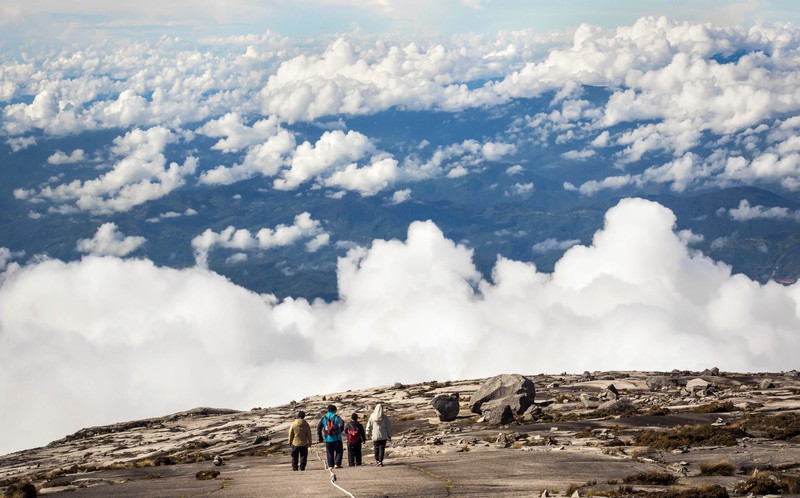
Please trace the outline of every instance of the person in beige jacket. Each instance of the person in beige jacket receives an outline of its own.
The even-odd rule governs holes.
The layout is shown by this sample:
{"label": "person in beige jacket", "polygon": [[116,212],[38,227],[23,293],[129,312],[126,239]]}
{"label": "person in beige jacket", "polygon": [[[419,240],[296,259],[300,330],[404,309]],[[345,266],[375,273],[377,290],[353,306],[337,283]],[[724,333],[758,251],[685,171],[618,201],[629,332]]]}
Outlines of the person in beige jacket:
{"label": "person in beige jacket", "polygon": [[382,404],[377,404],[367,423],[366,430],[366,436],[371,438],[373,442],[375,461],[375,466],[383,467],[383,462],[387,441],[391,441],[392,433],[392,426],[390,418],[385,414]]}
{"label": "person in beige jacket", "polygon": [[307,463],[308,449],[312,442],[312,433],[309,425],[305,418],[305,411],[299,411],[296,418],[289,429],[288,440],[291,446],[291,459],[293,471],[304,471]]}

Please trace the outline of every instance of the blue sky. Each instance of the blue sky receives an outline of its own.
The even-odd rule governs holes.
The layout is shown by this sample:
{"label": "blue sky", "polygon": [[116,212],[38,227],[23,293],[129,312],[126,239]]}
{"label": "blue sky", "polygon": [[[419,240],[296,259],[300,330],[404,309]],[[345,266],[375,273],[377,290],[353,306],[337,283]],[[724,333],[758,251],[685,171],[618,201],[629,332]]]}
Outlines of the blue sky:
{"label": "blue sky", "polygon": [[142,0],[135,2],[109,2],[102,0],[63,1],[59,0],[4,0],[0,6],[0,42],[7,48],[30,42],[50,42],[94,41],[121,36],[132,38],[156,38],[163,35],[193,38],[215,35],[222,36],[270,31],[293,37],[304,37],[357,30],[373,33],[434,34],[448,35],[457,33],[528,29],[543,31],[572,28],[584,22],[604,27],[626,25],[643,16],[662,16],[692,22],[714,22],[720,24],[752,24],[758,22],[789,22],[797,25],[800,13],[794,2],[787,0],[694,1],[652,0],[645,2],[637,0],[573,0],[565,2],[526,0],[307,0],[292,2],[277,0],[187,0]]}

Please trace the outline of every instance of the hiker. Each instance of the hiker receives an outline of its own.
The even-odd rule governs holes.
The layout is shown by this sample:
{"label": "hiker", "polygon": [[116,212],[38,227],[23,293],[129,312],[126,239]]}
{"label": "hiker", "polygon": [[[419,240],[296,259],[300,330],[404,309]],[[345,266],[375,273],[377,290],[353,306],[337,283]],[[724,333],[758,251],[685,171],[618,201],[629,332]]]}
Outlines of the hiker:
{"label": "hiker", "polygon": [[362,466],[362,443],[366,441],[365,431],[363,426],[358,420],[358,414],[354,412],[351,416],[351,420],[345,426],[345,433],[347,437],[348,462],[348,466]]}
{"label": "hiker", "polygon": [[313,441],[310,426],[305,419],[305,411],[299,411],[289,430],[288,439],[291,446],[291,462],[293,471],[304,471],[307,463],[308,449]]}
{"label": "hiker", "polygon": [[374,449],[375,465],[379,467],[383,466],[384,455],[387,441],[391,441],[392,429],[390,418],[384,414],[384,407],[379,402],[376,406],[373,412],[369,417],[366,429],[366,434],[368,438],[371,434]]}
{"label": "hiker", "polygon": [[342,436],[344,428],[344,421],[336,414],[337,406],[330,404],[327,408],[327,412],[320,421],[317,427],[317,433],[319,442],[325,442],[326,446],[327,460],[327,464],[328,468],[342,468],[343,449]]}

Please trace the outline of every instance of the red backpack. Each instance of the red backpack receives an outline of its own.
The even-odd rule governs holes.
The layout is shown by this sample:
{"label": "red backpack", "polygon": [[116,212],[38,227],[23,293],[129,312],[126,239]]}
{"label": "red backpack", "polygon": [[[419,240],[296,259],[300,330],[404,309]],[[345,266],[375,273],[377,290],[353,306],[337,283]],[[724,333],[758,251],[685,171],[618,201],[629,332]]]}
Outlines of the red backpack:
{"label": "red backpack", "polygon": [[350,428],[346,430],[347,434],[348,443],[352,444],[356,444],[360,442],[361,441],[360,432],[357,428]]}

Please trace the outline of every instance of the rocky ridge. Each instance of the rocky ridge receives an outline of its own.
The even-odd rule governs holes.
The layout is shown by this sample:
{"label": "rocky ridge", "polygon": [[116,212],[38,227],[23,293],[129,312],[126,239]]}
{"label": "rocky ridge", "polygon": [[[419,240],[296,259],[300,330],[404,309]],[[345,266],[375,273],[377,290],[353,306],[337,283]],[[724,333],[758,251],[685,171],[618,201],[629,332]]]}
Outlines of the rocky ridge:
{"label": "rocky ridge", "polygon": [[[337,481],[355,496],[448,496],[452,495],[539,496],[726,496],[756,494],[800,495],[800,377],[797,372],[742,374],[709,369],[703,372],[585,372],[581,374],[527,375],[536,391],[504,392],[500,398],[476,400],[475,395],[496,379],[400,384],[315,396],[281,406],[243,411],[199,408],[163,417],[84,429],[40,448],[0,456],[0,490],[9,496],[21,496],[23,484],[32,484],[40,495],[71,491],[69,497],[108,496],[113,485],[113,496],[149,497],[164,496],[292,496],[319,493],[323,496],[347,496],[332,487],[318,455],[325,447],[313,445],[309,466],[323,472],[305,473],[303,481],[288,471],[287,431],[298,409],[306,411],[312,427],[329,403],[336,403],[343,418],[356,411],[364,419],[378,402],[387,407],[397,432],[387,452],[386,469],[341,469]],[[446,418],[434,407],[435,399],[448,401]],[[491,418],[500,405],[501,419]],[[370,462],[369,444],[363,453]],[[454,416],[453,400],[460,404]]]}

